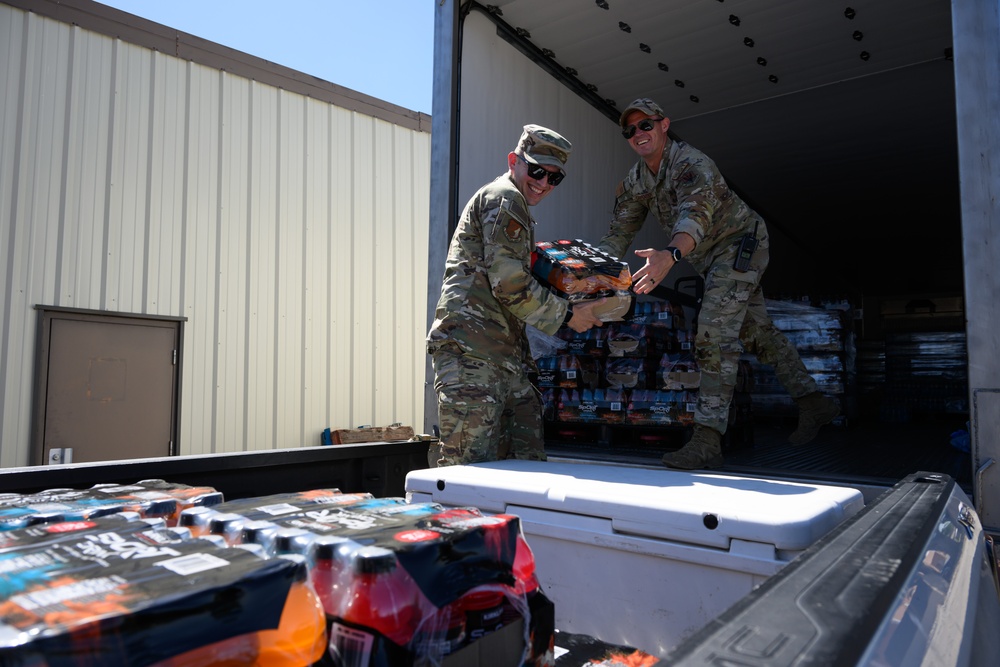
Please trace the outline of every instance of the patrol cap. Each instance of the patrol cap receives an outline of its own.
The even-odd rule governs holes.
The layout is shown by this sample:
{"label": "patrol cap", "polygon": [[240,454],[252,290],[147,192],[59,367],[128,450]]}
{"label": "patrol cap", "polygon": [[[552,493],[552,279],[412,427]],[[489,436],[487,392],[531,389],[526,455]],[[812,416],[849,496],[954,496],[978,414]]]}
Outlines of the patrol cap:
{"label": "patrol cap", "polygon": [[624,129],[626,123],[626,119],[629,114],[634,111],[639,111],[649,116],[656,117],[666,117],[662,108],[650,98],[638,98],[628,105],[621,114],[619,122],[620,126]]}
{"label": "patrol cap", "polygon": [[572,149],[571,143],[564,137],[552,130],[535,124],[524,125],[523,131],[515,151],[521,154],[528,163],[555,166],[565,173],[564,166]]}

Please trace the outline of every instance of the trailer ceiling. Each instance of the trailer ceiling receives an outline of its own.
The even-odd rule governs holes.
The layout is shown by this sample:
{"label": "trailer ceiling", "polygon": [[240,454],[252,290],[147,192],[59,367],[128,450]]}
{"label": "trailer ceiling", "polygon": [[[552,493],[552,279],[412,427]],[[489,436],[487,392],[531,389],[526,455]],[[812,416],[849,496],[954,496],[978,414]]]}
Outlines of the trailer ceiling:
{"label": "trailer ceiling", "polygon": [[824,265],[836,279],[804,286],[823,291],[939,292],[960,291],[962,283],[951,15],[950,0],[548,0],[502,0],[490,4],[491,10],[554,63],[587,87],[610,116],[641,95],[654,98],[666,109],[674,135],[705,151],[718,163],[732,184],[767,218],[783,251],[783,272],[801,285],[802,267],[785,260],[791,253],[813,268]]}

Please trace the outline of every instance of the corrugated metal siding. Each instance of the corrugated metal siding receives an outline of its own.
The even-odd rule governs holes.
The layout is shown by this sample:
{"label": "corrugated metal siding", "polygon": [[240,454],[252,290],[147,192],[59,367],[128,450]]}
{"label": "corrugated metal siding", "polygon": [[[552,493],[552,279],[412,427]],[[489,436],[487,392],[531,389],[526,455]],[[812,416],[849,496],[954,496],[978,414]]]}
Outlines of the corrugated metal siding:
{"label": "corrugated metal siding", "polygon": [[318,445],[321,429],[393,422],[422,423],[430,135],[323,102],[0,4],[0,262],[0,380],[0,467],[28,464],[36,304],[185,318],[179,441],[184,454]]}

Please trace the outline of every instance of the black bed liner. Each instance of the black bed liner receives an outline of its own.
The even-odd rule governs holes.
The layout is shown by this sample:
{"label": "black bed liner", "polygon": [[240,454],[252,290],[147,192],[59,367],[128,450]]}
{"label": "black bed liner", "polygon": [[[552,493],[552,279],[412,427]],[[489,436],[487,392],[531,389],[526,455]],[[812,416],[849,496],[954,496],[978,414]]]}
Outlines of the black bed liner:
{"label": "black bed liner", "polygon": [[[676,648],[666,660],[670,665],[745,665],[777,667],[788,665],[856,665],[874,641],[887,641],[878,634],[883,621],[898,611],[898,595],[909,588],[915,568],[924,560],[933,536],[948,516],[947,505],[962,507],[953,500],[958,485],[947,475],[919,472],[902,480],[865,509],[828,534],[772,578]],[[960,622],[952,630],[974,634],[968,665],[991,664],[997,653],[996,625],[998,617],[995,580],[980,577],[981,604],[975,628],[963,628]],[[971,513],[968,528],[970,545],[973,533],[980,535],[975,515]]]}

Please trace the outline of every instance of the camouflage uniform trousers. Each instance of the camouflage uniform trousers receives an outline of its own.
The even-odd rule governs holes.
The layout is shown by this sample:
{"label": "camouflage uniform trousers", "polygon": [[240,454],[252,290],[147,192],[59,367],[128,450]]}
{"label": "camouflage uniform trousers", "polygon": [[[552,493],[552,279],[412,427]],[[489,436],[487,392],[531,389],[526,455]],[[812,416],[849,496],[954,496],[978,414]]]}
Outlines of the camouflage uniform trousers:
{"label": "camouflage uniform trousers", "polygon": [[701,378],[694,422],[725,434],[728,423],[729,410],[735,388],[741,348],[755,355],[760,362],[773,367],[779,381],[794,399],[816,391],[816,384],[806,369],[795,347],[773,323],[766,310],[764,296],[759,283],[769,260],[769,251],[766,245],[754,253],[749,271],[740,273],[733,268],[738,245],[733,245],[715,257],[705,275],[705,290],[699,314],[695,347]]}
{"label": "camouflage uniform trousers", "polygon": [[474,463],[509,458],[546,460],[542,430],[542,410],[540,396],[524,373],[515,373],[487,362],[464,355],[452,346],[447,345],[432,352],[439,417],[441,457],[437,462],[438,466]]}

